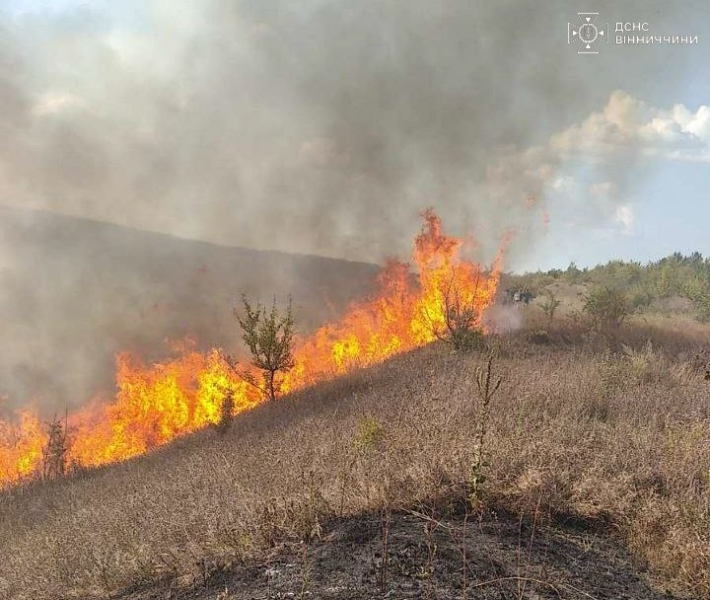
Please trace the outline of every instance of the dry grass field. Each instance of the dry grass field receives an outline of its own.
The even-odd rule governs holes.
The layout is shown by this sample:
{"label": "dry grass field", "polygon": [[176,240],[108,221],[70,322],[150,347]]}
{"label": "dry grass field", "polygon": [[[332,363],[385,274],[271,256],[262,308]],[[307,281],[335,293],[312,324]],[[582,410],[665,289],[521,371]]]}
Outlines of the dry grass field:
{"label": "dry grass field", "polygon": [[[0,597],[15,600],[104,597],[143,598],[183,597],[178,590],[191,589],[192,598],[270,597],[230,591],[229,574],[277,560],[280,551],[308,557],[309,544],[321,554],[327,551],[333,525],[374,515],[379,561],[373,563],[384,597],[397,558],[387,549],[387,532],[401,527],[406,514],[424,534],[454,518],[473,540],[493,510],[544,527],[567,520],[627,548],[635,571],[646,572],[655,590],[696,598],[710,598],[710,381],[706,381],[710,328],[696,324],[629,324],[613,342],[592,336],[571,322],[561,321],[543,330],[540,324],[488,339],[488,350],[456,354],[445,344],[436,344],[301,392],[239,416],[226,434],[205,430],[137,460],[65,479],[15,488],[0,494]],[[458,559],[436,556],[438,546],[422,540],[429,553],[419,564],[420,598],[440,576],[453,573],[475,598],[482,573],[464,572]],[[471,485],[485,411],[475,379],[491,350],[495,356],[492,369],[503,382],[489,404],[483,463],[476,472],[477,506],[461,512]],[[540,573],[502,597],[597,598],[598,587],[586,589],[584,576],[573,588],[562,581],[539,590]],[[315,597],[362,597],[353,592],[317,593],[318,574],[302,568],[289,597]]]}

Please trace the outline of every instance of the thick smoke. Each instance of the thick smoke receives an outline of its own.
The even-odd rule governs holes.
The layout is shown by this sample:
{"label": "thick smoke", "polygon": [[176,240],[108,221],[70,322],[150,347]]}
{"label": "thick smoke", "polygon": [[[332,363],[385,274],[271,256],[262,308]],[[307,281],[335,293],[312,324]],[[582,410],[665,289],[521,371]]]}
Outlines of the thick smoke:
{"label": "thick smoke", "polygon": [[[490,260],[502,234],[511,227],[519,231],[510,258],[531,253],[531,240],[542,231],[547,193],[571,184],[585,188],[584,207],[596,193],[601,208],[583,209],[581,221],[633,220],[624,199],[626,167],[638,161],[647,138],[629,134],[610,160],[597,160],[593,175],[579,173],[592,113],[645,99],[651,106],[672,107],[672,92],[686,81],[689,54],[673,48],[613,49],[585,62],[566,43],[566,24],[589,6],[583,3],[449,0],[288,1],[284,0],[133,1],[97,3],[55,12],[0,12],[0,204],[60,213],[223,244],[372,261],[394,254],[408,256],[420,209],[432,204],[457,234],[475,233],[483,257]],[[63,253],[63,236],[52,227],[31,253],[17,256],[17,240],[7,233],[0,238],[0,305],[12,331],[3,342],[1,372],[35,383],[43,377],[85,380],[96,367],[96,347],[71,349],[78,354],[66,373],[32,371],[33,361],[17,364],[13,357],[39,355],[42,363],[56,365],[58,328],[85,331],[85,338],[124,340],[137,305],[150,306],[155,295],[138,276],[118,287],[110,305],[86,306],[85,291],[92,283],[94,264],[78,252],[59,265],[63,286],[42,288],[48,252]],[[657,32],[704,33],[687,29],[709,21],[705,2],[636,1],[627,3],[597,2],[593,8],[612,20],[649,20]],[[151,274],[166,291],[184,276],[184,266],[166,261],[163,271]],[[190,299],[190,287],[181,283],[177,296],[197,320],[206,306]],[[600,139],[614,130],[613,118],[604,123]],[[298,280],[298,273],[280,274],[280,282]],[[119,268],[129,279],[134,271],[130,263]],[[663,86],[654,78],[663,66]],[[619,88],[632,94],[611,96]]]}
{"label": "thick smoke", "polygon": [[[570,3],[494,2],[401,0],[348,2],[264,0],[189,2],[152,1],[91,8],[85,5],[60,15],[43,13],[6,17],[0,70],[4,129],[2,163],[7,202],[229,244],[377,260],[395,252],[407,252],[419,209],[431,203],[462,230],[475,227],[492,243],[503,228],[518,224],[525,196],[542,196],[543,190],[528,189],[524,173],[505,171],[505,183],[495,179],[499,155],[524,151],[603,106],[614,88],[646,90],[660,60],[665,61],[663,89],[681,84],[688,52],[650,48],[642,55],[618,49],[584,63],[566,43],[566,22],[577,17]],[[709,10],[700,2],[686,2],[686,10],[658,1],[627,3],[621,16],[616,3],[600,3],[611,19],[649,19],[657,31],[686,11],[685,30]]]}

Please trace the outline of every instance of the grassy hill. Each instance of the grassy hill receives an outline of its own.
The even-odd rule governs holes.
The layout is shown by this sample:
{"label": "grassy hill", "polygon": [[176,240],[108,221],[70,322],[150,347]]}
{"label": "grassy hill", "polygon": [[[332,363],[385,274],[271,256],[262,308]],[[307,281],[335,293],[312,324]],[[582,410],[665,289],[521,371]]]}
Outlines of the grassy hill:
{"label": "grassy hill", "polygon": [[275,294],[282,302],[290,292],[300,327],[306,331],[340,314],[349,302],[367,292],[379,269],[374,265],[315,257],[219,246],[48,213],[0,208],[0,398],[8,394],[12,403],[23,404],[30,399],[40,400],[47,412],[81,404],[98,391],[111,391],[114,383],[114,353],[126,350],[135,352],[149,361],[161,358],[170,352],[164,340],[194,339],[199,350],[216,345],[234,349],[239,339],[239,328],[232,314],[243,292],[268,302]]}
{"label": "grassy hill", "polygon": [[[488,338],[488,350],[494,352],[493,375],[503,381],[486,410],[477,382],[488,352],[455,353],[445,344],[436,344],[306,390],[239,416],[226,435],[208,429],[133,461],[85,473],[77,477],[14,488],[0,496],[0,595],[14,600],[117,597],[129,600],[167,598],[282,598],[461,597],[464,584],[472,598],[668,598],[675,594],[710,599],[710,383],[706,379],[709,327],[680,321],[659,327],[636,322],[617,332],[614,347],[576,322],[560,319],[540,335],[538,323]],[[485,460],[476,473],[475,503],[471,504],[472,470],[482,449]],[[537,308],[511,308],[534,322]]]}

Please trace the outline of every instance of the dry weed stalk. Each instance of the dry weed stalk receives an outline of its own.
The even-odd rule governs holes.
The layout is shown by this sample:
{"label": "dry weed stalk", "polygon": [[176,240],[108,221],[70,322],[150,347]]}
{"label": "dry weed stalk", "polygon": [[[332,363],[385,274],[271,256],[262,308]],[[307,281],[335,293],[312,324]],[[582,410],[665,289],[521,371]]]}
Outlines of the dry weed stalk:
{"label": "dry weed stalk", "polygon": [[487,459],[485,445],[490,413],[491,400],[502,384],[502,377],[494,374],[494,354],[490,353],[487,359],[485,368],[479,368],[476,375],[476,383],[481,402],[478,416],[474,462],[471,467],[470,480],[469,499],[472,509],[479,510],[482,504],[482,487],[486,481],[485,468],[489,466]]}

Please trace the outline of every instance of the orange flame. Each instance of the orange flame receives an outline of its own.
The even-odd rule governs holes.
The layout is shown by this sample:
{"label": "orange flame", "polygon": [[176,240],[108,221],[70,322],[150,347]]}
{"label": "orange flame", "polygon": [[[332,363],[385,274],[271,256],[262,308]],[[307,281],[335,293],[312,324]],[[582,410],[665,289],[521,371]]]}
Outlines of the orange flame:
{"label": "orange flame", "polygon": [[[310,336],[296,341],[294,353],[295,367],[284,376],[280,390],[286,393],[340,374],[355,366],[367,366],[380,362],[393,355],[432,342],[445,327],[447,296],[453,289],[461,305],[475,308],[476,325],[482,327],[482,312],[494,301],[502,265],[503,253],[508,240],[504,240],[490,272],[461,255],[463,240],[443,234],[440,218],[430,209],[421,214],[425,223],[415,241],[413,258],[416,268],[416,281],[407,264],[391,260],[379,276],[380,292],[374,299],[353,305],[339,322],[322,326]],[[239,377],[216,348],[205,354],[194,351],[188,343],[178,347],[179,357],[148,367],[127,354],[117,356],[117,395],[111,403],[94,402],[69,417],[69,460],[84,466],[97,466],[135,457],[185,434],[219,421],[222,404],[227,392],[232,394],[235,414],[251,408],[263,400],[260,391]],[[42,465],[42,450],[48,440],[38,414],[24,411],[11,421],[0,421],[0,486],[38,474]]]}

